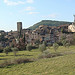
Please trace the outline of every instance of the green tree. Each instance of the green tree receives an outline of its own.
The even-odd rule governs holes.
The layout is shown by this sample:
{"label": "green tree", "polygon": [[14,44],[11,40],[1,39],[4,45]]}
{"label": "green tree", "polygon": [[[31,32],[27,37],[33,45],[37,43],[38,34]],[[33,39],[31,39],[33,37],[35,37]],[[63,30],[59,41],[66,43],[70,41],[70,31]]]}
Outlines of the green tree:
{"label": "green tree", "polygon": [[31,44],[27,44],[26,49],[26,50],[31,51],[32,49],[32,45]]}
{"label": "green tree", "polygon": [[65,47],[66,46],[68,49],[70,47],[70,43],[66,43]]}
{"label": "green tree", "polygon": [[3,50],[4,54],[5,52],[7,56],[9,51],[10,51],[10,47],[8,46],[4,48]]}
{"label": "green tree", "polygon": [[38,48],[40,43],[40,42],[41,41],[37,40],[36,39],[35,44]]}
{"label": "green tree", "polygon": [[41,44],[40,46],[39,44],[39,50],[42,52],[46,50],[46,45],[45,44]]}
{"label": "green tree", "polygon": [[0,41],[7,41],[8,39],[3,36],[5,35],[0,35]]}
{"label": "green tree", "polygon": [[45,41],[43,41],[43,43],[46,47],[47,46],[47,42]]}
{"label": "green tree", "polygon": [[56,42],[55,44],[54,42],[53,47],[55,51],[55,53],[58,48],[59,46]]}
{"label": "green tree", "polygon": [[66,40],[62,40],[62,43],[65,48],[66,46],[67,41]]}
{"label": "green tree", "polygon": [[11,48],[15,56],[16,56],[17,51],[18,53],[18,48],[16,47],[12,48]]}
{"label": "green tree", "polygon": [[24,32],[23,42],[25,43],[25,34]]}

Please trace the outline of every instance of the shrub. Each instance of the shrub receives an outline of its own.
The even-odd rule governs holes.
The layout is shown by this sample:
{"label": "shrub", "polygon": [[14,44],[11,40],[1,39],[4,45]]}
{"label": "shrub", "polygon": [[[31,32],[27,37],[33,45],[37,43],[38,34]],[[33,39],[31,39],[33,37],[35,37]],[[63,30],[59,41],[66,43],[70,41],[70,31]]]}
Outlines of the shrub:
{"label": "shrub", "polygon": [[12,51],[10,50],[12,49],[8,46],[3,49],[4,53],[6,53],[7,56],[8,52]]}
{"label": "shrub", "polygon": [[54,42],[53,47],[55,51],[58,49],[59,45],[56,43],[55,44]]}
{"label": "shrub", "polygon": [[16,56],[17,51],[18,53],[18,48],[16,47],[12,48],[11,48],[15,56]]}
{"label": "shrub", "polygon": [[3,47],[0,47],[0,53],[4,52],[3,51]]}
{"label": "shrub", "polygon": [[46,50],[46,48],[45,44],[41,44],[40,46],[39,44],[39,50],[42,52]]}
{"label": "shrub", "polygon": [[40,55],[39,54],[39,58],[50,58],[50,54],[49,50],[44,50],[46,51],[42,51],[44,52]]}
{"label": "shrub", "polygon": [[20,42],[21,43],[18,43],[16,47],[20,50],[18,51],[26,50],[26,45],[24,43]]}
{"label": "shrub", "polygon": [[40,59],[43,58],[50,58],[59,56],[63,56],[62,55],[61,53],[46,53],[48,54],[42,53],[41,56],[40,54],[38,58]]}
{"label": "shrub", "polygon": [[24,63],[33,62],[33,60],[32,59],[24,58],[20,58],[16,59],[6,60],[4,62],[0,63],[0,68],[6,67],[11,65]]}
{"label": "shrub", "polygon": [[13,60],[14,64],[18,64],[30,62],[31,60],[32,59],[24,58],[17,58],[19,59],[15,59]]}
{"label": "shrub", "polygon": [[39,47],[35,46],[32,46],[32,49],[37,49]]}
{"label": "shrub", "polygon": [[28,44],[26,47],[26,50],[31,51],[32,49],[32,45]]}
{"label": "shrub", "polygon": [[70,43],[67,43],[66,42],[65,47],[69,48],[70,47]]}
{"label": "shrub", "polygon": [[62,43],[65,48],[66,46],[67,41],[65,40],[63,40]]}
{"label": "shrub", "polygon": [[40,41],[41,40],[36,40],[35,43],[36,46],[39,47]]}
{"label": "shrub", "polygon": [[42,52],[45,54],[50,54],[49,50],[46,50]]}

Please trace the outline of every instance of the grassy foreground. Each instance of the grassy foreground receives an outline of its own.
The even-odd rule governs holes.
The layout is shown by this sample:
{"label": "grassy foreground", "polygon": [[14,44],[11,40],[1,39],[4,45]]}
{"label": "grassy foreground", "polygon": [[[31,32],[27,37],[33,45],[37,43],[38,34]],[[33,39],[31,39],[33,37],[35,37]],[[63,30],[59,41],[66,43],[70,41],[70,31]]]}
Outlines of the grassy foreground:
{"label": "grassy foreground", "polygon": [[[24,65],[24,63],[16,65],[9,66],[4,68],[0,68],[0,75],[75,75],[75,46],[71,46],[69,49],[64,47],[58,47],[60,48],[56,51],[59,52],[66,54],[64,56],[60,56],[52,58],[38,59],[38,60],[34,62],[26,63]],[[0,62],[2,62],[2,61],[11,59],[16,58],[22,57],[27,58],[37,58],[40,53],[41,55],[41,52],[37,49],[35,50],[30,51],[32,52],[26,51],[19,51],[16,57],[12,55],[14,54],[12,52],[8,54],[8,55],[7,57],[4,53],[0,53]],[[50,52],[52,52],[53,54],[54,51],[52,47],[50,48]]]}

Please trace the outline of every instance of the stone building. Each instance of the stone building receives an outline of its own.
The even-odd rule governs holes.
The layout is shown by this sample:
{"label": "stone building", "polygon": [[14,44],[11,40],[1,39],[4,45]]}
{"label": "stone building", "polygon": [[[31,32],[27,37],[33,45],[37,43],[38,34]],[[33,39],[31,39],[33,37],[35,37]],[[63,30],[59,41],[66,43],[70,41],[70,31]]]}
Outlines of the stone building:
{"label": "stone building", "polygon": [[68,32],[75,32],[75,14],[74,17],[74,22],[69,26],[68,27]]}
{"label": "stone building", "polygon": [[19,33],[22,29],[22,22],[17,22],[17,30]]}
{"label": "stone building", "polygon": [[[38,39],[40,42],[46,41],[48,45],[49,44],[52,44],[60,40],[61,36],[64,34],[66,34],[67,38],[68,36],[73,35],[71,33],[69,34],[66,33],[69,33],[69,31],[71,32],[75,32],[75,22],[71,25],[67,25],[53,26],[41,25],[37,28],[34,30],[26,29],[22,29],[22,22],[17,22],[17,31],[11,31],[7,33],[6,33],[2,31],[1,33],[0,31],[0,34],[5,34],[5,38],[9,38],[7,39],[9,40],[4,43],[7,47],[7,45],[11,45],[14,39],[15,43],[18,43],[18,39],[21,38],[23,38],[24,33],[25,35],[25,42],[26,44],[31,43],[33,46]],[[22,35],[22,37],[19,36]],[[2,44],[3,46],[3,41]]]}

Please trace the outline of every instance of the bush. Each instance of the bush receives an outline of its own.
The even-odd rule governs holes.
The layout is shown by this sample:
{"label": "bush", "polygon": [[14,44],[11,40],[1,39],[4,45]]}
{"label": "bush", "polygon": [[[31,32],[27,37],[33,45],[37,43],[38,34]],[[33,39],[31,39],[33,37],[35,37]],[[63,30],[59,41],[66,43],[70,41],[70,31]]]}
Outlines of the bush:
{"label": "bush", "polygon": [[53,47],[55,51],[58,49],[59,45],[56,43],[55,44],[54,42]]}
{"label": "bush", "polygon": [[7,46],[3,49],[4,53],[6,53],[7,56],[8,52],[10,52],[11,50],[12,49],[8,46]]}
{"label": "bush", "polygon": [[65,40],[63,40],[62,43],[65,48],[66,46],[67,41]]}
{"label": "bush", "polygon": [[46,47],[47,46],[47,42],[45,41],[43,41],[43,43]]}
{"label": "bush", "polygon": [[26,47],[26,50],[31,51],[32,49],[32,45],[28,44]]}
{"label": "bush", "polygon": [[66,42],[65,47],[69,48],[70,47],[70,43],[67,43]]}
{"label": "bush", "polygon": [[18,53],[18,48],[16,47],[12,48],[11,48],[15,56],[16,56],[17,51]]}
{"label": "bush", "polygon": [[20,51],[26,50],[26,45],[23,43],[18,43],[16,46],[19,50]]}
{"label": "bush", "polygon": [[38,58],[40,59],[45,58],[50,58],[59,56],[63,56],[62,55],[61,53],[49,53],[45,54],[47,53],[42,53],[41,56],[40,54]]}
{"label": "bush", "polygon": [[39,47],[35,46],[32,46],[32,49],[37,49]]}
{"label": "bush", "polygon": [[45,44],[41,44],[40,46],[39,44],[39,50],[42,52],[46,50],[46,48]]}
{"label": "bush", "polygon": [[43,50],[43,54],[50,54],[49,50],[45,50],[44,52]]}
{"label": "bush", "polygon": [[13,60],[14,64],[18,64],[25,63],[32,61],[31,59],[25,58],[17,58],[19,59],[15,59]]}
{"label": "bush", "polygon": [[3,51],[3,47],[0,47],[0,53],[4,52]]}
{"label": "bush", "polygon": [[18,58],[18,59],[6,60],[4,62],[0,63],[0,68],[6,67],[11,65],[24,63],[32,62],[33,60],[32,59],[24,58]]}
{"label": "bush", "polygon": [[35,43],[36,47],[39,47],[40,41],[41,40],[37,40],[33,43]]}

